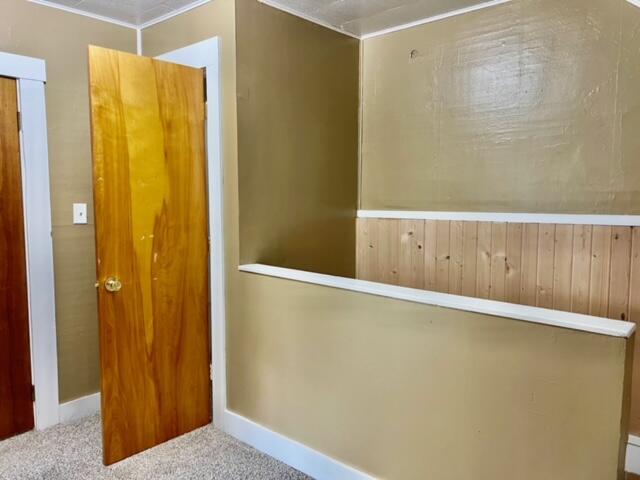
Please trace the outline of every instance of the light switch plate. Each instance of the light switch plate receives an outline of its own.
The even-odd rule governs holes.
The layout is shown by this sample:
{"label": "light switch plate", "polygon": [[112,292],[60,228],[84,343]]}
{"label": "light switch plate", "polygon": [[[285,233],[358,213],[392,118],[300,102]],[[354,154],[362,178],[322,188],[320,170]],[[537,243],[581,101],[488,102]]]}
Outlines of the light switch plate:
{"label": "light switch plate", "polygon": [[87,203],[73,203],[73,220],[74,224],[78,225],[83,224],[87,224]]}

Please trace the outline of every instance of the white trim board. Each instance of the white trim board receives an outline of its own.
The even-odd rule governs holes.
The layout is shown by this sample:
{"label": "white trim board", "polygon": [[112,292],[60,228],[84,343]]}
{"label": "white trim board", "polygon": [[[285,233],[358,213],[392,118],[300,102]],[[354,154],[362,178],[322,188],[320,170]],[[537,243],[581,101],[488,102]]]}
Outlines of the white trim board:
{"label": "white trim board", "polygon": [[0,52],[0,76],[4,76],[14,78],[26,80],[33,80],[42,82],[46,82],[46,65],[44,60],[40,59],[11,54],[11,53]]}
{"label": "white trim board", "polygon": [[634,444],[630,442],[627,445],[626,454],[626,458],[625,471],[629,473],[640,475],[640,446]]}
{"label": "white trim board", "polygon": [[92,415],[99,413],[101,410],[101,393],[95,393],[59,405],[59,417],[60,423],[72,423]]}
{"label": "white trim board", "polygon": [[627,0],[627,2],[637,7],[640,7],[640,0]]}
{"label": "white trim board", "polygon": [[397,26],[384,29],[374,32],[362,35],[360,38],[364,40],[392,33],[422,25],[439,21],[484,9],[500,5],[510,2],[511,0],[492,0],[482,3],[451,11],[441,14],[425,18]]}
{"label": "white trim board", "polygon": [[625,471],[631,473],[635,474],[640,475],[640,437],[633,435],[629,435],[627,447],[626,452],[626,462]]}
{"label": "white trim board", "polygon": [[29,313],[31,329],[32,372],[35,389],[35,418],[36,428],[41,430],[58,423],[58,373],[55,307],[55,291],[52,234],[46,111],[45,98],[45,87],[42,81],[20,79],[18,83],[22,122],[21,141],[24,204],[29,302]]}
{"label": "white trim board", "polygon": [[136,51],[137,55],[142,55],[143,51],[142,30],[138,27],[136,30]]}
{"label": "white trim board", "polygon": [[627,322],[596,317],[580,314],[546,309],[535,307],[447,294],[366,281],[258,264],[240,266],[239,271],[345,290],[434,306],[478,313],[510,319],[611,336],[629,338],[635,332],[635,324]]}
{"label": "white trim board", "polygon": [[270,430],[227,409],[224,413],[224,427],[225,432],[263,452],[308,475],[318,480],[372,480],[375,478],[329,457],[302,444]]}
{"label": "white trim board", "polygon": [[519,223],[556,224],[615,226],[640,226],[640,215],[601,215],[579,214],[546,214],[524,213],[454,212],[426,211],[412,211],[404,210],[400,211],[384,210],[359,210],[357,214],[358,218],[402,219],[415,220],[442,220],[465,221]]}
{"label": "white trim board", "polygon": [[222,155],[221,104],[220,94],[221,90],[219,39],[215,37],[162,55],[156,58],[193,67],[206,69],[207,107],[207,162],[209,213],[211,301],[211,327],[213,358],[213,416],[215,425],[221,428],[226,407],[226,346],[224,240],[223,169]]}

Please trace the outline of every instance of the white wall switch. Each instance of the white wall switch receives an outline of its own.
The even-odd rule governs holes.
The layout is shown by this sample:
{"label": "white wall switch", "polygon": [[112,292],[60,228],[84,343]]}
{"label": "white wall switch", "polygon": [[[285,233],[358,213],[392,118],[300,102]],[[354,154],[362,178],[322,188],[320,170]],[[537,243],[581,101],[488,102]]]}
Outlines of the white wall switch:
{"label": "white wall switch", "polygon": [[77,225],[80,224],[87,224],[87,203],[73,203],[73,223]]}

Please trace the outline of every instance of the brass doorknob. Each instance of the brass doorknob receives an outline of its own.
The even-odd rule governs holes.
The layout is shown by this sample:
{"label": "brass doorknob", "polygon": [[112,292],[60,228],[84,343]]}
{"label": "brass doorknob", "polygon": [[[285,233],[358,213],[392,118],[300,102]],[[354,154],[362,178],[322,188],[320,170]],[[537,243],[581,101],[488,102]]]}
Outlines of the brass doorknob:
{"label": "brass doorknob", "polygon": [[112,277],[108,277],[105,281],[104,286],[105,284],[105,288],[108,292],[115,293],[120,291],[122,287],[122,283],[121,282],[118,278]]}

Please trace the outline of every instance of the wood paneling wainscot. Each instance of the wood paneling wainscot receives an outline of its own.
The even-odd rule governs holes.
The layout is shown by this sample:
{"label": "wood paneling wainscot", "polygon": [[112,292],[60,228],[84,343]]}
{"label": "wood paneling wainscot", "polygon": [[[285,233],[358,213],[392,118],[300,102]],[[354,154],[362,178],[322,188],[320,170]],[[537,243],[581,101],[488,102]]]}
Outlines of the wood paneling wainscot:
{"label": "wood paneling wainscot", "polygon": [[476,222],[437,220],[404,220],[359,218],[358,223],[358,278],[403,286],[587,314],[621,320],[636,320],[640,315],[640,229],[632,227]]}
{"label": "wood paneling wainscot", "polygon": [[[357,278],[408,287],[586,314],[640,323],[640,228],[615,226],[534,224],[435,220],[414,220],[359,218],[357,226]],[[631,420],[631,433],[640,434],[640,349],[636,341]]]}

